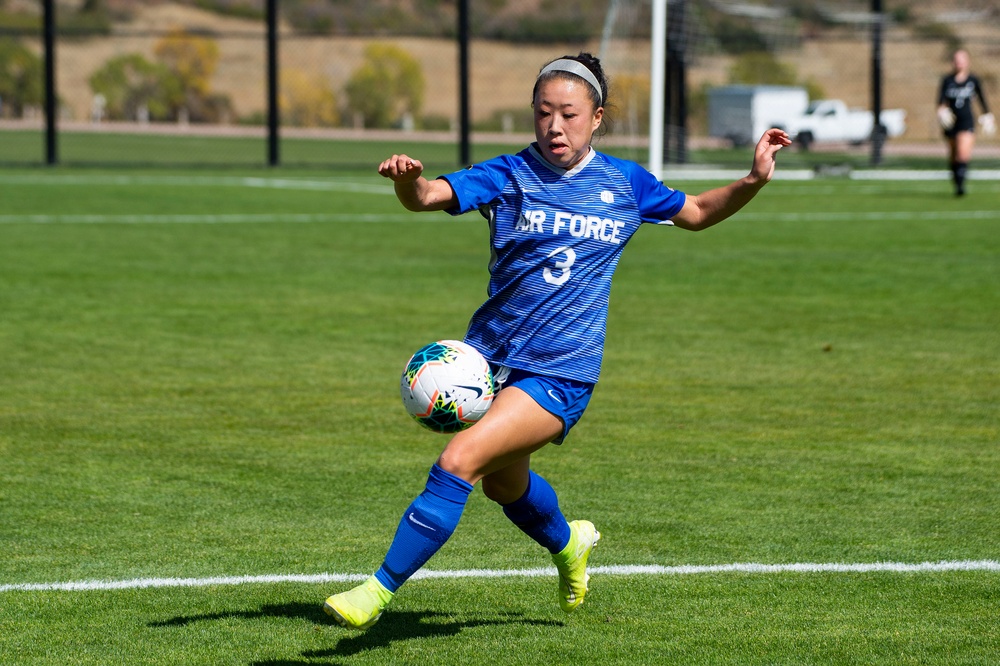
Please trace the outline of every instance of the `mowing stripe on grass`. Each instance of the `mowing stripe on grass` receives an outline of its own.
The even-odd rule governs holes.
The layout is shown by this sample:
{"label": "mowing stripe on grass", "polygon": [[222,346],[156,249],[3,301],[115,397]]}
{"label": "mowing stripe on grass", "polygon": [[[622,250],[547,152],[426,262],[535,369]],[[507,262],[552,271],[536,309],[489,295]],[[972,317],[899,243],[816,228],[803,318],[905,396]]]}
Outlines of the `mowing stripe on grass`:
{"label": "mowing stripe on grass", "polygon": [[[929,573],[967,571],[1000,572],[1000,560],[966,560],[914,563],[883,562],[869,563],[800,563],[780,564],[738,563],[715,565],[688,565],[672,566],[650,565],[608,565],[588,568],[591,574],[665,576],[730,573],[753,574],[802,573]],[[35,591],[99,591],[156,588],[203,587],[226,585],[290,583],[318,584],[355,582],[367,579],[369,574],[346,574],[324,573],[311,575],[303,574],[244,576],[227,576],[200,578],[147,578],[112,581],[103,580],[51,583],[29,583],[0,585],[0,592]],[[554,577],[558,573],[554,567],[513,570],[479,569],[455,570],[420,570],[411,579],[467,578]]]}
{"label": "mowing stripe on grass", "polygon": [[[411,223],[415,221],[440,222],[450,220],[450,216],[443,215],[422,216],[402,211],[394,214],[291,213],[228,214],[47,214],[0,215],[0,225],[9,224],[125,224],[132,225],[155,224],[237,224],[288,223],[292,224],[360,222],[371,223],[398,222]],[[994,220],[1000,217],[1000,212],[989,210],[945,211],[893,211],[839,212],[816,211],[808,213],[790,213],[742,211],[736,215],[744,220],[800,222],[823,221],[919,221]]]}
{"label": "mowing stripe on grass", "polygon": [[[394,188],[389,182],[377,177],[373,168],[371,177],[334,177],[318,179],[282,178],[251,176],[207,176],[76,174],[0,174],[0,184],[21,185],[68,185],[91,186],[156,185],[203,187],[247,187],[277,189],[333,191],[394,195]],[[945,170],[872,169],[868,170],[852,170],[846,174],[851,181],[922,183],[928,181],[950,181],[952,172]],[[746,175],[746,169],[726,169],[690,167],[665,170],[661,175],[663,182],[694,181],[736,181]],[[827,179],[810,170],[778,168],[774,180],[821,182]],[[967,174],[970,181],[1000,181],[1000,169],[974,169]]]}

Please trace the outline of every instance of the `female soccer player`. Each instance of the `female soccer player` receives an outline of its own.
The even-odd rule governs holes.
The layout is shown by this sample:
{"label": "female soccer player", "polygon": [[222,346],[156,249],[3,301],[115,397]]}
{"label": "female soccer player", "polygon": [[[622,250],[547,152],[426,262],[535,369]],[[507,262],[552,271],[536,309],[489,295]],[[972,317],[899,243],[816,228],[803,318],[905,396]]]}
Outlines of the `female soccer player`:
{"label": "female soccer player", "polygon": [[489,222],[492,248],[488,299],[473,316],[465,339],[490,361],[504,385],[481,421],[452,437],[430,471],[425,490],[406,508],[382,566],[364,584],[328,598],[323,608],[342,626],[364,630],[375,622],[400,586],[444,544],[456,527],[473,486],[481,481],[484,495],[498,503],[511,521],[550,552],[559,574],[559,604],[567,613],[580,606],[588,589],[587,559],[601,536],[590,521],[566,522],[551,484],[530,469],[530,455],[548,443],[561,443],[582,415],[597,381],[603,352],[611,278],[625,244],[644,221],[700,231],[736,213],[773,177],[775,152],[791,143],[785,131],[769,130],[757,144],[750,175],[723,187],[692,197],[664,186],[639,165],[595,152],[590,139],[603,123],[608,84],[599,60],[587,53],[560,58],[546,65],[535,80],[532,100],[536,142],[517,154],[502,156],[434,180],[424,179],[421,161],[397,154],[379,164],[379,173],[393,181],[399,201],[410,211],[446,211],[455,215],[478,209]]}
{"label": "female soccer player", "polygon": [[975,125],[972,107],[972,97],[977,96],[983,112],[978,121],[986,134],[993,134],[996,130],[995,120],[987,105],[980,81],[970,70],[970,57],[966,50],[957,50],[953,56],[953,72],[942,79],[938,99],[938,118],[949,146],[949,163],[952,174],[956,196],[963,196],[965,192],[965,181],[975,141]]}

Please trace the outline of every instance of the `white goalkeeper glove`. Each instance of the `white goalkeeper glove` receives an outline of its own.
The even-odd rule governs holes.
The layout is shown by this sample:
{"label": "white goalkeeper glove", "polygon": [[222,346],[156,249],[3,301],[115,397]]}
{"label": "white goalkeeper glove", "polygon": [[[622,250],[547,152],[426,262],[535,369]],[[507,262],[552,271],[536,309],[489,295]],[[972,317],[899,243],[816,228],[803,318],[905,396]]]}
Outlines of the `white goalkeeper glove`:
{"label": "white goalkeeper glove", "polygon": [[978,121],[985,135],[992,136],[996,133],[997,128],[995,119],[993,113],[986,113],[981,115],[980,114]]}
{"label": "white goalkeeper glove", "polygon": [[937,113],[937,118],[940,125],[945,131],[950,130],[954,127],[956,119],[955,114],[948,108],[943,106],[938,108]]}

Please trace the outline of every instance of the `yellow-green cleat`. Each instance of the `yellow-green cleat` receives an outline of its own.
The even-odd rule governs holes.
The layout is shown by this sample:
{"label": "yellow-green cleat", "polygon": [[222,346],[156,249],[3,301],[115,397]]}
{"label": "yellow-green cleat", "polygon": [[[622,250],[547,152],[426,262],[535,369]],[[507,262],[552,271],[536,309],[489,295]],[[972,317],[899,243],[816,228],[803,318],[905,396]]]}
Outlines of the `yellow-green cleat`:
{"label": "yellow-green cleat", "polygon": [[344,628],[362,630],[367,629],[375,623],[395,594],[386,588],[372,575],[362,584],[350,590],[328,597],[322,609]]}
{"label": "yellow-green cleat", "polygon": [[588,558],[602,536],[590,521],[570,521],[571,536],[566,548],[551,556],[559,573],[559,601],[561,609],[569,614],[582,604],[588,589],[589,576],[586,571]]}

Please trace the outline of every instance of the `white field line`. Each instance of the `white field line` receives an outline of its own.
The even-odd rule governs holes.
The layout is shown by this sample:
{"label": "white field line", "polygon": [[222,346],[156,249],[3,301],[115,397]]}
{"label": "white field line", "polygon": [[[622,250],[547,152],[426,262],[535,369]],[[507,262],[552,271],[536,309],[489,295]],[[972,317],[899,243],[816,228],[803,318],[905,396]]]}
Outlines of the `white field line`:
{"label": "white field line", "polygon": [[[953,174],[948,170],[916,170],[894,169],[864,169],[851,171],[849,176],[851,180],[921,181],[938,180],[950,180]],[[968,180],[995,180],[1000,179],[1000,170],[994,169],[977,169],[973,167],[968,174]]]}
{"label": "white field line", "polygon": [[749,220],[805,222],[812,221],[876,222],[881,221],[921,221],[992,220],[1000,220],[1000,211],[991,210],[926,211],[879,211],[857,212],[838,212],[816,211],[805,213],[798,212],[780,213],[771,212],[767,213],[747,211],[738,212],[734,218]]}
{"label": "white field line", "polygon": [[286,178],[203,176],[113,175],[31,174],[0,174],[0,185],[67,185],[90,186],[157,185],[196,187],[247,187],[256,188],[353,192],[386,195],[394,195],[394,187],[376,176],[370,178],[313,180]]}
{"label": "white field line", "polygon": [[357,214],[335,213],[296,214],[292,213],[234,214],[44,214],[0,215],[0,224],[50,224],[54,225],[93,224],[117,224],[140,225],[165,224],[199,224],[204,225],[233,224],[286,223],[294,224],[313,223],[336,223],[359,222],[369,223],[392,222],[412,222],[432,219],[419,216],[404,212],[393,214]]}
{"label": "white field line", "polygon": [[[931,170],[911,169],[848,169],[844,170],[844,175],[851,180],[862,181],[948,181],[951,177],[951,171],[936,169]],[[665,167],[659,174],[660,179],[665,182],[689,180],[710,180],[729,181],[739,179],[746,175],[747,169],[738,169],[692,166]],[[811,169],[790,169],[781,167],[779,158],[779,165],[774,174],[774,180],[795,181],[821,181],[828,177]],[[967,177],[970,180],[992,181],[1000,179],[1000,169],[979,169],[971,168]]]}
{"label": "white field line", "polygon": [[[740,574],[761,575],[788,573],[804,574],[843,573],[896,573],[911,574],[980,571],[1000,573],[1000,560],[965,560],[915,563],[882,562],[868,563],[800,563],[780,564],[738,563],[714,565],[688,565],[672,566],[650,565],[613,565],[590,567],[589,573],[599,575],[618,575],[668,576],[736,573]],[[194,588],[251,584],[301,583],[314,584],[357,582],[367,579],[368,574],[324,574],[298,574],[246,576],[226,576],[199,578],[143,578],[123,580],[99,580],[53,583],[25,583],[0,585],[0,592],[69,591],[96,591],[162,588]],[[411,580],[426,579],[552,577],[558,575],[554,567],[511,570],[481,569],[455,570],[420,570]]]}

